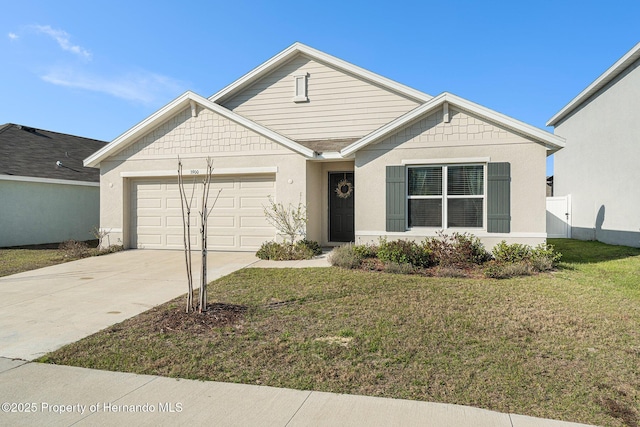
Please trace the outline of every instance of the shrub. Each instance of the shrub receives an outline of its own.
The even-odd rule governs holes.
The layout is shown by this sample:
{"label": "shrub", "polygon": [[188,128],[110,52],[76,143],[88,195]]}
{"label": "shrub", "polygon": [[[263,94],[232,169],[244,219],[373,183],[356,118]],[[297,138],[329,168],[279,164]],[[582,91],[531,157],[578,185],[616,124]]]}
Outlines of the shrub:
{"label": "shrub", "polygon": [[257,257],[264,260],[295,260],[310,259],[314,256],[322,253],[320,246],[317,242],[304,239],[293,244],[287,242],[283,243],[279,243],[272,241],[263,243],[256,254]]}
{"label": "shrub", "polygon": [[444,266],[438,266],[433,269],[433,276],[438,277],[456,278],[467,277],[468,275],[466,271],[462,269],[456,267]]}
{"label": "shrub", "polygon": [[485,277],[499,279],[504,279],[519,276],[531,275],[533,272],[533,268],[529,262],[525,261],[519,261],[511,263],[504,263],[495,261],[491,261],[484,270]]}
{"label": "shrub", "polygon": [[450,236],[441,232],[439,232],[437,237],[427,238],[422,245],[430,250],[434,263],[441,266],[463,266],[471,264],[482,264],[491,259],[491,254],[486,251],[479,238],[467,233],[454,233]]}
{"label": "shrub", "polygon": [[378,246],[370,244],[363,245],[354,245],[353,249],[360,257],[364,259],[371,258],[376,258],[378,255],[378,250],[379,250]]}
{"label": "shrub", "polygon": [[350,243],[345,245],[339,246],[333,249],[330,253],[328,257],[329,262],[333,266],[350,269],[354,269],[360,267],[362,261],[362,257],[356,253],[354,249],[354,245]]}
{"label": "shrub", "polygon": [[562,254],[556,252],[553,246],[545,243],[541,243],[531,250],[531,262],[533,267],[538,271],[547,271],[551,270],[556,267],[562,256]]}
{"label": "shrub", "polygon": [[389,242],[381,238],[377,254],[378,257],[381,261],[399,264],[410,264],[416,267],[429,267],[432,263],[431,250],[427,247],[419,245],[412,241],[402,240],[397,240]]}
{"label": "shrub", "polygon": [[305,238],[305,239],[296,242],[296,246],[299,248],[304,250],[304,248],[308,249],[312,254],[312,256],[322,255],[322,250],[319,243],[317,241],[309,240]]}
{"label": "shrub", "polygon": [[508,244],[504,240],[493,247],[493,255],[496,261],[504,263],[514,263],[531,260],[531,246],[516,243]]}
{"label": "shrub", "polygon": [[411,264],[407,263],[386,262],[384,265],[384,271],[388,273],[397,274],[410,274],[414,273],[415,269]]}
{"label": "shrub", "polygon": [[63,252],[63,257],[74,259],[88,257],[92,255],[94,251],[84,242],[81,242],[73,240],[69,240],[64,242],[59,245],[59,249]]}

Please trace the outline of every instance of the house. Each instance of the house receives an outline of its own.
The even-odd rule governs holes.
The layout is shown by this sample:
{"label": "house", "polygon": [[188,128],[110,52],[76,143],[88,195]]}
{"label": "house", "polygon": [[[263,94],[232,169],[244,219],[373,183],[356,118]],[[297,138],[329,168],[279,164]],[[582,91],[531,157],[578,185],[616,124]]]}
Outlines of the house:
{"label": "house", "polygon": [[502,240],[534,244],[545,241],[545,157],[563,147],[563,139],[447,92],[434,97],[391,80],[297,42],[207,99],[188,91],[85,160],[85,166],[101,168],[101,227],[121,239],[127,247],[182,249],[183,235],[177,172],[178,155],[183,162],[187,182],[198,181],[205,168],[205,158],[210,156],[214,162],[215,187],[222,189],[210,220],[208,249],[252,251],[277,234],[265,220],[263,208],[270,195],[283,205],[305,203],[308,212],[307,237],[324,245],[377,241],[380,237],[418,239],[435,235],[437,231],[474,233],[489,247]]}
{"label": "house", "polygon": [[105,146],[106,142],[8,123],[0,126],[0,247],[20,246],[38,244],[57,243],[71,239],[83,241],[93,239],[92,228],[99,226],[99,171],[83,166],[83,159]]}
{"label": "house", "polygon": [[640,42],[628,52],[551,118],[546,125],[554,127],[554,133],[566,139],[567,146],[554,157],[554,191],[557,196],[571,196],[571,237],[584,240],[597,240],[612,244],[640,247],[640,192],[638,188],[640,181],[640,63]]}

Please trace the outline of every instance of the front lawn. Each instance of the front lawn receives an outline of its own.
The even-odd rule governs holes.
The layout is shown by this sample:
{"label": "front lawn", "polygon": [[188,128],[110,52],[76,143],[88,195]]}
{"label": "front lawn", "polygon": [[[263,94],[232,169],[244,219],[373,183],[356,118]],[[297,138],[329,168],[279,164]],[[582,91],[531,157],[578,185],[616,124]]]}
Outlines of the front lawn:
{"label": "front lawn", "polygon": [[207,315],[183,314],[184,298],[179,298],[43,357],[41,361],[94,368],[178,377],[463,404],[505,412],[611,426],[638,426],[640,415],[640,250],[608,246],[600,243],[553,240],[564,261],[556,272],[503,280],[423,277],[327,268],[305,269],[245,269],[211,283],[209,290],[212,309]]}
{"label": "front lawn", "polygon": [[0,277],[40,268],[65,262],[64,254],[59,249],[0,249]]}

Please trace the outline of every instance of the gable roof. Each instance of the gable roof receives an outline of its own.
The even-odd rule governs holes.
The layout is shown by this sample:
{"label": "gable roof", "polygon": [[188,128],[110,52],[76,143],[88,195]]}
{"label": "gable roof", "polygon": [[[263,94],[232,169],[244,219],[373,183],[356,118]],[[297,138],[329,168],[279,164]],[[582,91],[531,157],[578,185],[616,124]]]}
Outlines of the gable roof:
{"label": "gable roof", "polygon": [[213,102],[219,103],[223,102],[296,56],[300,54],[310,58],[347,72],[374,83],[387,89],[401,94],[422,103],[429,100],[433,97],[425,93],[399,83],[387,78],[315,49],[298,42],[297,42],[287,48],[210,97],[209,100]]}
{"label": "gable roof", "polygon": [[125,148],[142,136],[167,120],[177,113],[183,110],[192,103],[200,105],[255,132],[307,157],[314,157],[314,151],[275,132],[221,106],[205,98],[190,91],[189,90],[117,138],[100,150],[84,160],[84,165],[90,167],[97,167],[101,161]]}
{"label": "gable roof", "polygon": [[[107,142],[103,141],[28,127],[10,123],[0,126],[0,175],[6,175],[90,182],[99,182],[100,174],[96,169],[83,167],[83,159],[105,146]],[[57,166],[57,162],[61,162],[61,166]]]}
{"label": "gable roof", "polygon": [[629,51],[579,94],[549,120],[546,125],[549,126],[556,126],[562,120],[575,110],[593,95],[613,80],[637,60],[640,59],[640,42]]}
{"label": "gable roof", "polygon": [[346,157],[367,146],[380,141],[422,117],[442,107],[447,103],[456,107],[498,124],[514,132],[524,136],[544,146],[552,153],[565,146],[564,139],[545,131],[462,98],[448,92],[444,92],[424,104],[419,106],[398,118],[341,150],[339,155]]}

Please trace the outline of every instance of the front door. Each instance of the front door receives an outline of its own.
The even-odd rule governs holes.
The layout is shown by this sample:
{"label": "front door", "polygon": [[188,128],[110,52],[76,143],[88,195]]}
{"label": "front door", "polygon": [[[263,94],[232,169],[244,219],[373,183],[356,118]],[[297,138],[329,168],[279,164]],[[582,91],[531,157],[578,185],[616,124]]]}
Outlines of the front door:
{"label": "front door", "polygon": [[354,226],[354,176],[353,172],[331,172],[329,175],[329,241],[334,242],[351,242],[355,241]]}

